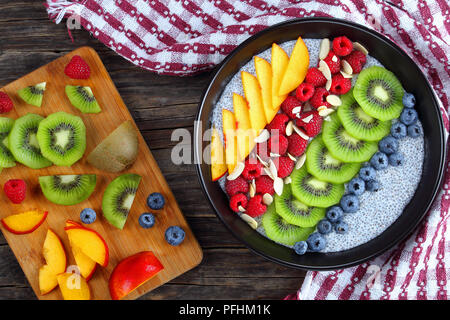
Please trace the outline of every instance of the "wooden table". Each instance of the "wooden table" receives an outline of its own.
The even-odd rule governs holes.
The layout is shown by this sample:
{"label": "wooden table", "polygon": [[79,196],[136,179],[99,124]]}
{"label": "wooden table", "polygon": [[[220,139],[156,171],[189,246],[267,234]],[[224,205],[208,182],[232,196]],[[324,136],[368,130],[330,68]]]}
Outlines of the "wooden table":
{"label": "wooden table", "polygon": [[[171,141],[171,132],[177,128],[185,128],[192,133],[194,120],[201,94],[208,81],[209,73],[194,77],[182,78],[157,75],[134,66],[93,38],[84,30],[71,31],[76,42],[71,42],[64,24],[56,25],[48,20],[42,1],[28,0],[7,1],[0,0],[0,88],[14,80],[78,47],[87,45],[93,47],[99,54],[143,135],[175,195],[180,206],[199,241],[204,251],[204,260],[200,266],[146,295],[141,299],[280,299],[298,289],[303,280],[305,272],[284,267],[268,261],[254,254],[235,239],[220,222],[204,197],[198,181],[194,164],[177,166],[170,161],[171,149],[178,141]],[[36,299],[21,269],[3,236],[0,234],[0,299]]]}

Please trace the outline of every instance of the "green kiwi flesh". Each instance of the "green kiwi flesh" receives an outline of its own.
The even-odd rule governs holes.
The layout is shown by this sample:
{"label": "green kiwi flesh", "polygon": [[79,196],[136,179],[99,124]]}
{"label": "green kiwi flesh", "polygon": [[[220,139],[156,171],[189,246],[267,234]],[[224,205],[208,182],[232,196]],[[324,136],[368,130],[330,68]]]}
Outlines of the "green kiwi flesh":
{"label": "green kiwi flesh", "polygon": [[344,162],[364,162],[369,160],[378,149],[378,145],[377,142],[358,139],[353,136],[345,130],[336,113],[335,113],[330,116],[330,121],[324,121],[322,136],[323,142],[333,157]]}
{"label": "green kiwi flesh", "polygon": [[363,70],[359,75],[354,86],[353,94],[356,100],[363,110],[369,115],[377,119],[384,121],[391,120],[399,117],[403,108],[402,100],[404,92],[404,90],[400,82],[392,72],[382,67],[377,66],[373,66]]}
{"label": "green kiwi flesh", "polygon": [[14,124],[14,120],[9,118],[4,117],[0,117],[0,168],[7,168],[14,167],[16,164],[15,160],[9,149],[9,141],[8,136]]}
{"label": "green kiwi flesh", "polygon": [[102,206],[103,216],[114,226],[119,229],[123,229],[134,200],[141,178],[141,176],[134,174],[123,174],[112,181],[107,187],[104,193],[102,201]]}
{"label": "green kiwi flesh", "polygon": [[45,176],[39,177],[39,182],[43,193],[46,198],[53,203],[61,205],[74,205],[82,202],[90,197],[94,190],[96,185],[96,175],[67,175]]}
{"label": "green kiwi flesh", "polygon": [[100,113],[101,109],[90,87],[86,86],[76,86],[66,85],[65,90],[66,94],[72,105],[83,113]]}
{"label": "green kiwi flesh", "polygon": [[33,105],[41,108],[44,93],[46,86],[46,82],[42,82],[33,86],[29,86],[18,91],[18,95],[28,104]]}
{"label": "green kiwi flesh", "polygon": [[262,218],[262,225],[268,238],[278,243],[289,246],[293,246],[296,242],[301,241],[305,241],[308,237],[314,230],[314,227],[305,228],[290,224],[284,219],[276,212],[275,203],[272,203],[267,209],[265,213]]}
{"label": "green kiwi flesh", "polygon": [[40,123],[44,118],[35,114],[30,113],[19,118],[15,121],[8,137],[9,145],[9,149],[17,162],[24,164],[24,165],[33,169],[41,169],[52,165],[52,162],[45,158],[42,154],[37,138],[37,132]]}

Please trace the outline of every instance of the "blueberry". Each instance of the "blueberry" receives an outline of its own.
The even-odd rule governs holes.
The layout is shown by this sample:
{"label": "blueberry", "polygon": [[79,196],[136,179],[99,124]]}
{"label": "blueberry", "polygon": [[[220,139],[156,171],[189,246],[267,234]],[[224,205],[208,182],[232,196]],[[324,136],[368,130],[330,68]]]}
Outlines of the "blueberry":
{"label": "blueberry", "polygon": [[81,211],[80,216],[81,221],[86,224],[89,224],[93,223],[96,219],[96,212],[92,209],[90,208],[86,208]]}
{"label": "blueberry", "polygon": [[315,232],[311,234],[310,234],[307,240],[308,247],[311,251],[316,252],[318,252],[324,249],[326,245],[326,239],[319,233]]}
{"label": "blueberry", "polygon": [[340,234],[344,234],[347,233],[348,229],[348,224],[343,221],[340,221],[335,225],[335,229],[336,233]]}
{"label": "blueberry", "polygon": [[156,192],[151,194],[150,194],[147,199],[147,203],[150,209],[157,210],[161,209],[163,208],[165,204],[165,200],[162,194]]}
{"label": "blueberry", "polygon": [[404,107],[407,108],[413,108],[415,106],[416,100],[414,95],[410,93],[406,93],[403,95],[403,99],[402,99]]}
{"label": "blueberry", "polygon": [[149,228],[153,227],[155,223],[155,216],[151,213],[142,213],[139,218],[139,222],[140,226],[146,229]]}
{"label": "blueberry", "polygon": [[371,192],[375,192],[379,190],[380,186],[379,187],[379,182],[376,180],[371,180],[366,183],[366,189]]}
{"label": "blueberry", "polygon": [[362,180],[367,181],[374,179],[376,176],[376,172],[374,168],[369,165],[362,167],[359,173],[359,176]]}
{"label": "blueberry", "polygon": [[408,136],[409,136],[413,138],[416,138],[420,136],[422,132],[420,126],[416,123],[411,125],[407,127]]}
{"label": "blueberry", "polygon": [[308,245],[306,241],[300,241],[295,243],[293,248],[296,253],[296,254],[301,255],[305,254],[308,248]]}
{"label": "blueberry", "polygon": [[360,178],[353,178],[348,184],[348,191],[358,196],[364,193],[365,189],[365,185],[364,181]]}
{"label": "blueberry", "polygon": [[343,215],[343,211],[341,207],[337,206],[333,206],[328,209],[326,215],[327,219],[332,223],[336,223],[337,222],[341,219]]}
{"label": "blueberry", "polygon": [[173,246],[177,246],[183,242],[185,237],[185,232],[181,227],[177,226],[170,226],[165,232],[165,238],[168,243]]}
{"label": "blueberry", "polygon": [[376,152],[370,161],[371,165],[377,170],[382,170],[387,168],[388,166],[388,159],[387,155],[381,152]]}
{"label": "blueberry", "polygon": [[406,125],[408,126],[415,123],[417,121],[418,117],[417,112],[413,109],[407,109],[405,108],[402,112],[400,116],[400,121]]}
{"label": "blueberry", "polygon": [[391,136],[388,136],[384,138],[379,142],[379,150],[387,155],[395,153],[398,149],[399,143],[398,145],[398,140]]}
{"label": "blueberry", "polygon": [[331,232],[333,228],[332,224],[329,220],[325,219],[323,219],[318,223],[317,228],[318,232],[322,234],[327,234]]}
{"label": "blueberry", "polygon": [[404,160],[404,158],[402,154],[400,153],[394,153],[389,156],[389,163],[390,165],[395,167],[400,166],[403,164]]}
{"label": "blueberry", "polygon": [[359,207],[359,200],[357,196],[350,194],[348,194],[343,196],[340,202],[340,204],[344,212],[349,213],[353,213],[358,211]]}
{"label": "blueberry", "polygon": [[394,138],[399,139],[406,137],[407,133],[407,128],[404,124],[399,121],[398,121],[391,126],[391,134]]}

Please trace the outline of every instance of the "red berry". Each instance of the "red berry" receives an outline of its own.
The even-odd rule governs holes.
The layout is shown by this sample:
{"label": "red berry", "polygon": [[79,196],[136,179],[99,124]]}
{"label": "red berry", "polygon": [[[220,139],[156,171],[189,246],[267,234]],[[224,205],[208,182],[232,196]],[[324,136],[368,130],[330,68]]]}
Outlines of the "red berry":
{"label": "red berry", "polygon": [[4,186],[4,191],[6,195],[11,201],[11,202],[15,204],[19,204],[25,199],[26,195],[26,184],[24,180],[18,179],[13,179],[7,181]]}
{"label": "red berry", "polygon": [[246,210],[246,214],[247,214],[252,217],[256,217],[261,215],[265,213],[267,209],[267,207],[262,201],[262,195],[257,194],[252,199],[251,197],[249,201]]}
{"label": "red berry", "polygon": [[305,78],[305,82],[310,84],[314,86],[315,87],[321,87],[326,85],[327,80],[323,74],[318,68],[313,67],[308,69],[308,71]]}
{"label": "red berry", "polygon": [[330,94],[329,93],[325,88],[316,88],[314,94],[310,100],[310,103],[312,107],[316,109],[320,107],[321,106],[325,106],[330,107],[330,104],[326,101],[326,97]]}
{"label": "red berry", "polygon": [[335,74],[339,72],[341,68],[340,62],[340,58],[332,51],[330,51],[326,58],[324,60],[327,64],[329,67],[332,74]]}
{"label": "red berry", "polygon": [[346,57],[343,59],[345,60],[349,63],[352,68],[354,74],[361,72],[361,71],[367,60],[365,54],[360,51],[355,50]]}
{"label": "red berry", "polygon": [[246,193],[249,191],[249,187],[248,183],[245,179],[240,176],[233,180],[230,180],[226,179],[225,185],[225,189],[228,195],[231,197],[239,193]]}
{"label": "red berry", "polygon": [[304,129],[306,134],[310,137],[313,137],[320,133],[322,125],[323,119],[318,113],[317,111],[310,111],[303,114],[302,114],[301,118],[296,121],[296,125]]}
{"label": "red berry", "polygon": [[12,101],[6,93],[2,92],[0,92],[0,114],[6,113],[12,110],[14,105]]}
{"label": "red berry", "polygon": [[288,157],[286,156],[280,156],[282,157],[278,157],[273,160],[275,165],[277,169],[277,173],[278,177],[283,178],[284,178],[290,175],[294,168],[295,162]]}
{"label": "red berry", "polygon": [[270,158],[268,145],[267,140],[266,142],[260,143],[257,144],[256,149],[257,155],[263,160],[267,162]]}
{"label": "red berry", "polygon": [[237,193],[239,194],[236,194],[230,198],[230,208],[235,212],[240,212],[239,207],[240,206],[245,209],[246,208],[248,204],[248,200],[246,195],[242,193]]}
{"label": "red berry", "polygon": [[310,99],[313,95],[315,90],[313,85],[308,83],[303,82],[303,83],[298,86],[296,90],[296,95],[297,99],[303,102],[305,102]]}
{"label": "red berry", "polygon": [[302,108],[302,103],[296,97],[292,96],[288,96],[281,105],[281,109],[292,119],[297,119],[296,114],[295,114],[292,112],[294,108],[298,107]]}
{"label": "red berry", "polygon": [[88,64],[78,55],[74,55],[65,68],[64,73],[68,76],[73,79],[88,79],[90,76],[90,68]]}
{"label": "red berry", "polygon": [[288,144],[289,142],[288,149],[288,153],[293,156],[297,157],[303,154],[306,149],[308,142],[308,141],[304,139],[297,134],[292,134],[292,135],[288,137]]}
{"label": "red berry", "polygon": [[274,134],[276,135],[272,135],[268,141],[268,147],[270,152],[276,154],[280,155],[284,155],[287,151],[288,147],[288,140],[284,135],[280,134]]}
{"label": "red berry", "polygon": [[273,184],[274,184],[273,180],[268,176],[267,175],[263,175],[261,176],[255,180],[256,192],[256,193],[261,194],[263,194],[268,193],[272,195],[275,193]]}
{"label": "red berry", "polygon": [[250,158],[245,161],[245,167],[242,173],[242,177],[247,180],[252,180],[260,176],[261,176],[263,168],[262,164],[255,158]]}
{"label": "red berry", "polygon": [[286,129],[286,125],[289,120],[289,118],[286,114],[282,113],[277,113],[271,122],[271,123],[266,126],[267,130],[269,130],[272,135],[275,134],[280,133],[284,134]]}
{"label": "red berry", "polygon": [[353,43],[347,37],[343,36],[334,39],[332,43],[332,48],[335,53],[339,56],[346,56],[348,55],[352,52],[353,48]]}
{"label": "red berry", "polygon": [[330,93],[341,95],[347,93],[351,88],[351,80],[348,78],[344,78],[342,74],[337,74],[332,77],[332,83],[330,89]]}

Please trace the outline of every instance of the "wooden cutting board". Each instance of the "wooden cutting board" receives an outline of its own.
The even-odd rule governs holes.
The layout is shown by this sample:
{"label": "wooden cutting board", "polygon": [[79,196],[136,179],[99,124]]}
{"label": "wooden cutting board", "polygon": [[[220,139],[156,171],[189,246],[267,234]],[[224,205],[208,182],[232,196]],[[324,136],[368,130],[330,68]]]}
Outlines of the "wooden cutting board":
{"label": "wooden cutting board", "polygon": [[[92,48],[82,47],[46,65],[0,89],[8,94],[14,102],[15,110],[5,115],[15,119],[28,113],[34,113],[45,116],[61,110],[82,117],[87,129],[87,147],[84,157],[70,168],[53,166],[38,170],[30,169],[20,164],[13,168],[5,169],[0,173],[0,182],[1,188],[8,179],[24,179],[28,185],[26,200],[19,205],[13,205],[1,190],[0,193],[0,218],[34,208],[38,208],[49,212],[47,219],[36,231],[26,235],[15,235],[9,232],[2,226],[2,231],[38,298],[43,299],[63,299],[58,288],[44,296],[40,294],[38,280],[38,270],[45,262],[42,253],[43,242],[48,228],[54,230],[63,242],[68,260],[68,266],[75,263],[64,227],[67,218],[80,221],[79,215],[83,208],[93,208],[97,213],[97,220],[88,226],[101,234],[108,244],[110,255],[109,265],[105,268],[98,266],[89,284],[93,299],[110,299],[108,280],[113,269],[119,261],[135,253],[146,250],[153,251],[164,266],[164,270],[125,298],[135,299],[198,265],[202,259],[202,251],[177,204],[170,189],[141,134],[139,134],[139,158],[129,170],[115,175],[98,170],[86,162],[87,155],[122,122],[133,119],[123,101],[98,55]],[[57,174],[97,174],[97,184],[96,189],[89,199],[76,206],[62,206],[51,203],[42,195],[37,177]],[[123,173],[135,173],[141,175],[142,179],[133,205],[123,230],[116,229],[105,220],[101,213],[101,202],[103,193],[106,187],[114,178]],[[90,86],[102,109],[100,114],[83,114],[71,105],[65,93],[65,85],[75,85]],[[154,212],[156,216],[156,225],[150,229],[144,229],[139,226],[138,219],[142,212],[153,212],[146,206],[146,197],[153,192],[161,192],[167,201],[164,209]],[[72,80],[64,74],[64,68],[73,55],[80,55],[89,65],[91,69],[90,80]],[[16,93],[19,89],[45,81],[47,85],[41,108],[28,105],[20,99]],[[175,247],[168,244],[164,238],[165,229],[173,225],[181,226],[186,232],[185,241],[179,246]]]}

